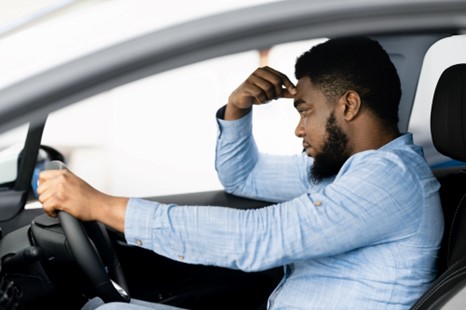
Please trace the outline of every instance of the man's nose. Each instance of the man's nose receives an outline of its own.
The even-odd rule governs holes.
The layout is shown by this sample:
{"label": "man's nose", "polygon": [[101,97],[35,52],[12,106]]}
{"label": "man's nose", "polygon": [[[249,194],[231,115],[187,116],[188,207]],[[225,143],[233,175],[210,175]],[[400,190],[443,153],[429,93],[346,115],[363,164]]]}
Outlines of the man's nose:
{"label": "man's nose", "polygon": [[295,135],[300,138],[304,137],[305,134],[304,127],[303,119],[301,117],[295,130]]}

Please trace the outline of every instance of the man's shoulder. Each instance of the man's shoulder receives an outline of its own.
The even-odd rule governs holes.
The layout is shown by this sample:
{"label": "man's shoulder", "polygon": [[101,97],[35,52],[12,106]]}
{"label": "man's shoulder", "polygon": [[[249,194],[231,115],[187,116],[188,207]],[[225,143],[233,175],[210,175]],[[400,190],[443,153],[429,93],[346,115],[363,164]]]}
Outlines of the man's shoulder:
{"label": "man's shoulder", "polygon": [[402,145],[402,146],[390,148],[383,148],[375,150],[368,150],[354,154],[345,164],[346,170],[361,169],[375,169],[381,172],[388,171],[392,173],[395,171],[402,174],[414,174],[418,176],[423,175],[421,176],[433,177],[432,171],[424,157],[422,152],[416,145]]}

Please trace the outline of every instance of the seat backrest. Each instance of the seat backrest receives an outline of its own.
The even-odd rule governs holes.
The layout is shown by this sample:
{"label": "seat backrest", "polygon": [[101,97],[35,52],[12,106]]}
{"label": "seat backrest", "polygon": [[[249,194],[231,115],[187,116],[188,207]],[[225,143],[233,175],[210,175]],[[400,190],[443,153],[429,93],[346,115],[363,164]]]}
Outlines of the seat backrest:
{"label": "seat backrest", "polygon": [[[440,309],[451,298],[466,285],[466,171],[449,174],[438,178],[441,184],[440,193],[445,221],[445,228],[441,248],[439,252],[438,269],[438,277],[431,287],[421,297],[412,308],[413,310]],[[431,113],[431,131],[434,145],[439,152],[457,161],[466,161],[466,64],[459,64],[450,67],[444,71],[439,80],[434,95]]]}

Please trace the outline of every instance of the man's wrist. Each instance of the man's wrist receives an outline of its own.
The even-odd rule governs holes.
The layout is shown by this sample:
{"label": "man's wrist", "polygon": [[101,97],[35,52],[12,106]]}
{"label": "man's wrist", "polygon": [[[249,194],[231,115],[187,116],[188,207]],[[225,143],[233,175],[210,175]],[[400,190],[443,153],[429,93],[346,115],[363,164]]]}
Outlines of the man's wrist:
{"label": "man's wrist", "polygon": [[111,227],[121,232],[124,232],[124,227],[125,217],[128,200],[128,198],[124,197],[117,197],[103,194],[105,195],[102,198],[100,207],[96,215],[96,220],[100,221],[106,225]]}
{"label": "man's wrist", "polygon": [[250,113],[252,109],[252,107],[251,107],[247,109],[239,109],[237,108],[235,109],[230,106],[229,108],[228,105],[224,105],[224,106],[220,108],[217,112],[216,116],[218,119],[227,120],[236,120],[241,118]]}

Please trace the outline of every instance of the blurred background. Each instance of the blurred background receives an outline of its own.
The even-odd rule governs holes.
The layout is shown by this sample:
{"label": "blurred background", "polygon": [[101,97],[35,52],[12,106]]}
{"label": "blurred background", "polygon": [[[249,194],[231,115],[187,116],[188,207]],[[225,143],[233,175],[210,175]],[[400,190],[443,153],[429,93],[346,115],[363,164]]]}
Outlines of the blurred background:
{"label": "blurred background", "polygon": [[[215,144],[217,133],[215,114],[218,108],[225,104],[230,93],[259,66],[268,65],[285,73],[293,80],[295,58],[323,39],[275,46],[267,50],[247,52],[214,59],[170,71],[117,88],[56,112],[49,117],[43,136],[43,144],[54,147],[65,155],[68,167],[97,188],[110,194],[130,196],[151,196],[221,189],[214,167]],[[180,0],[163,2],[150,0],[89,0],[71,1],[37,0],[2,0],[0,11],[0,88],[45,69],[131,37],[137,36],[152,30],[195,18],[227,10],[269,2],[257,0],[234,0],[198,1]],[[301,150],[301,141],[293,135],[298,116],[290,100],[279,100],[264,108],[255,109],[254,129],[259,147],[266,152],[284,154],[298,154]],[[0,136],[0,148],[24,142],[27,125]]]}
{"label": "blurred background", "polygon": [[[298,56],[326,38],[278,45],[262,50],[253,50],[208,60],[159,74],[116,88],[60,110],[50,115],[44,131],[43,144],[55,148],[65,156],[68,167],[95,187],[109,194],[144,197],[222,189],[214,167],[215,145],[217,134],[216,111],[227,102],[229,94],[258,67],[268,65],[284,73],[294,82],[294,63]],[[175,0],[164,2],[149,0],[1,0],[0,5],[0,89],[36,73],[130,38],[182,22],[225,11],[257,5],[271,0]],[[432,166],[449,164],[450,160],[439,154],[432,146],[429,126],[430,106],[437,79],[443,70],[452,64],[465,62],[465,55],[454,52],[464,45],[464,36],[453,36],[436,43],[430,48],[424,60],[413,107],[415,117],[410,119],[408,130],[414,134],[415,142],[423,146],[428,161]],[[291,100],[282,99],[254,109],[254,134],[260,149],[265,152],[284,155],[298,154],[302,151],[301,140],[293,136],[298,117]],[[25,140],[28,124],[0,135],[0,156],[12,156],[4,151],[13,145],[10,153],[19,152]],[[0,177],[7,171],[0,165]]]}

